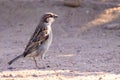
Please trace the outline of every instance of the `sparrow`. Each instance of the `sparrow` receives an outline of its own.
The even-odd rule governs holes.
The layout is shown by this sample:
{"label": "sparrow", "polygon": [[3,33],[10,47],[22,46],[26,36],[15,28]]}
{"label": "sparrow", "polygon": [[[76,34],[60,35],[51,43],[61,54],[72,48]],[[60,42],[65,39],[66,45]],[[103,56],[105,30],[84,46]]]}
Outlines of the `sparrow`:
{"label": "sparrow", "polygon": [[51,44],[52,40],[52,31],[51,27],[52,23],[56,20],[54,19],[58,17],[56,14],[49,12],[46,13],[42,16],[40,21],[34,32],[29,41],[23,53],[23,54],[20,55],[16,57],[7,63],[10,65],[15,61],[19,59],[19,58],[26,57],[26,56],[33,57],[34,63],[35,61],[35,66],[38,68],[37,62],[35,58],[39,56],[42,60],[43,58],[44,60],[45,54],[49,48]]}

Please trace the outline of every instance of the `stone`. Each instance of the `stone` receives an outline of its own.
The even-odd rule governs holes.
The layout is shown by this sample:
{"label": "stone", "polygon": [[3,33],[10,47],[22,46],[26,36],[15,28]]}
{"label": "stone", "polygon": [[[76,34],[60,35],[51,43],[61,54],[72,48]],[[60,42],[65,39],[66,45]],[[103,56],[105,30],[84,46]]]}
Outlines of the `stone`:
{"label": "stone", "polygon": [[74,7],[79,7],[80,6],[80,2],[82,1],[79,0],[64,0],[64,4],[65,6]]}

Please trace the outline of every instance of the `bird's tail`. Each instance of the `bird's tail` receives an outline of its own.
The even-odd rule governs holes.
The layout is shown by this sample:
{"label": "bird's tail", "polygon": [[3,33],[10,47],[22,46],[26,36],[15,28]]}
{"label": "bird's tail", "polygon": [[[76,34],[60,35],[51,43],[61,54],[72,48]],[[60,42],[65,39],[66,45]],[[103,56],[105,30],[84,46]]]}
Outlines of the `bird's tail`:
{"label": "bird's tail", "polygon": [[15,61],[24,56],[22,55],[20,55],[18,56],[12,60],[7,63],[10,65]]}

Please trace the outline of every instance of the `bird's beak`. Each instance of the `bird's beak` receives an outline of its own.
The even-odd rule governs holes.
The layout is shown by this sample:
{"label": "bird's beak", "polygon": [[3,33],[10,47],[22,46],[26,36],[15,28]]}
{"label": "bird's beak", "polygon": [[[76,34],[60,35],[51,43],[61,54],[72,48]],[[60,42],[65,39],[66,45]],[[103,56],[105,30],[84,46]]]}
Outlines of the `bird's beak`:
{"label": "bird's beak", "polygon": [[57,18],[58,16],[59,15],[54,15],[54,18]]}

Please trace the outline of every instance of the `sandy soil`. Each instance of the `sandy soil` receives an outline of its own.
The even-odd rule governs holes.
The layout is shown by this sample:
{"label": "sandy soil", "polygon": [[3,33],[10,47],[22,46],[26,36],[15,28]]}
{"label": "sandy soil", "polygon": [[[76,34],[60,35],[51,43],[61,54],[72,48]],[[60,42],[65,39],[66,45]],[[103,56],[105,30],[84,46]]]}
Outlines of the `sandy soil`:
{"label": "sandy soil", "polygon": [[[64,6],[62,0],[29,0],[31,1],[23,0],[1,0],[0,3],[0,80],[120,80],[120,24],[120,0],[107,0],[104,3],[98,0],[84,0],[80,7],[76,8],[72,8],[70,7]],[[53,12],[59,15],[59,17],[53,25],[52,27],[54,36],[52,44],[48,52],[47,51],[45,62],[38,59],[39,67],[43,67],[42,63],[45,63],[47,67],[48,65],[51,67],[44,69],[35,69],[34,63],[32,59],[28,57],[20,59],[10,66],[7,63],[7,62],[23,52],[26,45],[31,35],[36,27],[38,23],[40,18],[45,12]]]}

